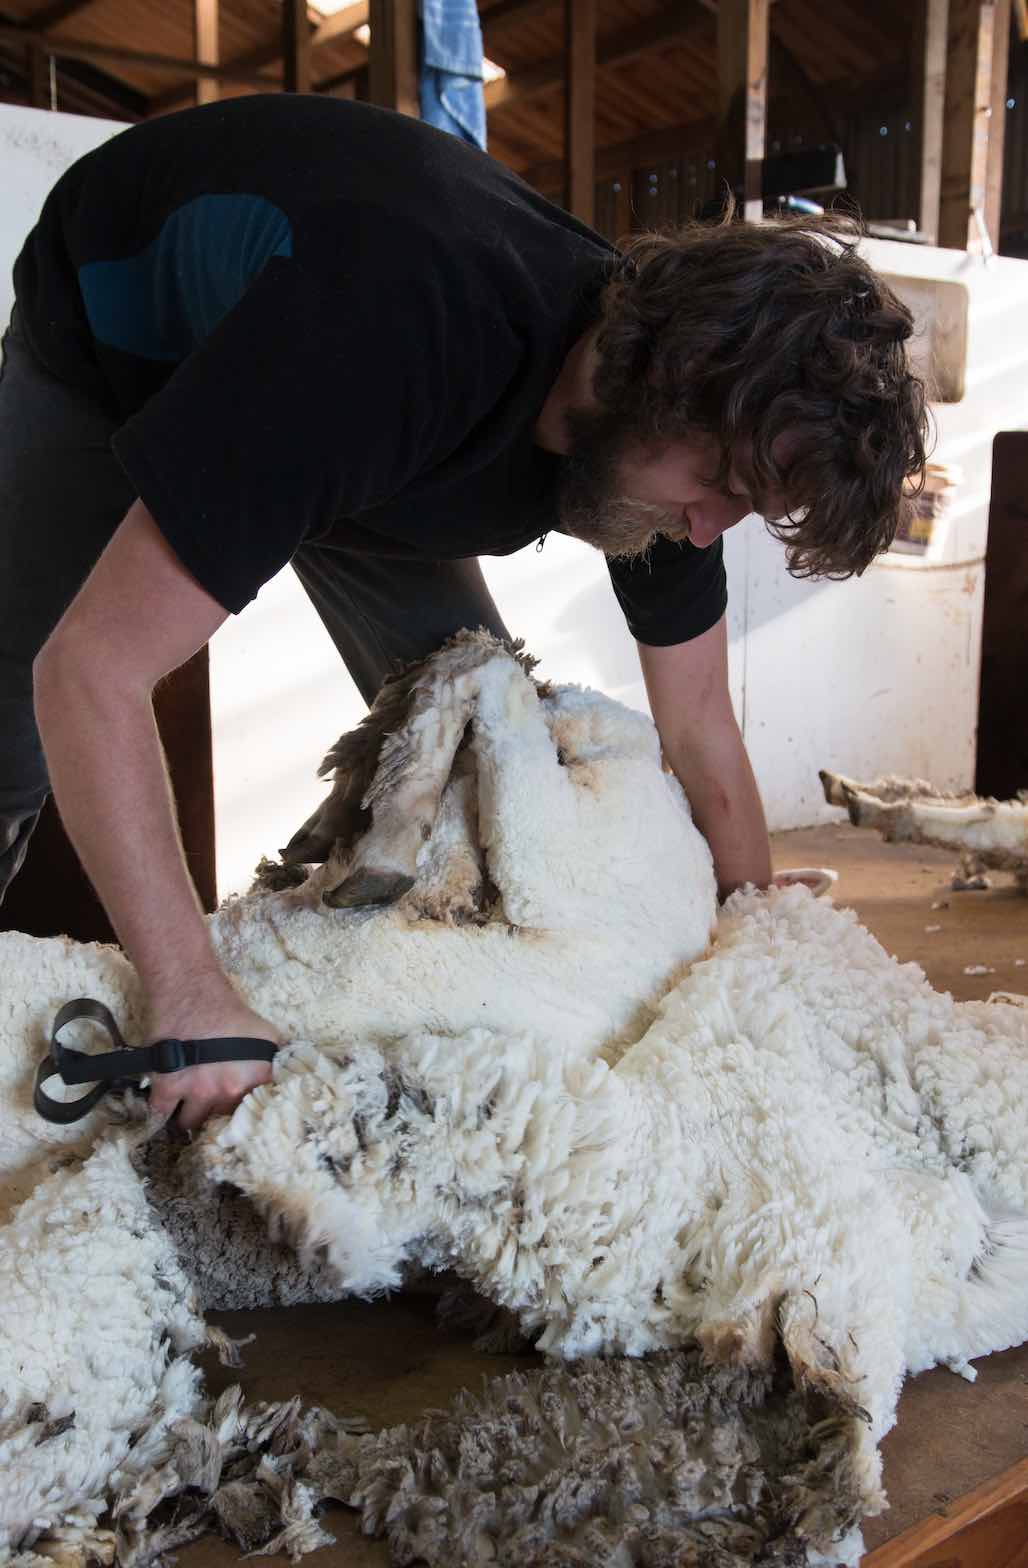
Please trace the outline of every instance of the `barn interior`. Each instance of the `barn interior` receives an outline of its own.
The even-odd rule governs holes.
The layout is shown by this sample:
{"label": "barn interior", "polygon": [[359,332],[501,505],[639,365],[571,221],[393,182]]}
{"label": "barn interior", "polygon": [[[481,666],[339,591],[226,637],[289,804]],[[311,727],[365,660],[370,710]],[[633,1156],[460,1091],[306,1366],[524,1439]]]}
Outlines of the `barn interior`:
{"label": "barn interior", "polygon": [[[963,1001],[1028,991],[1028,903],[1009,871],[958,891],[955,851],[859,833],[824,796],[818,771],[925,779],[947,794],[1013,800],[1028,787],[1028,744],[1021,708],[1028,675],[1028,334],[1028,9],[1024,0],[672,0],[479,0],[488,153],[612,241],[715,211],[729,185],[747,220],[831,208],[861,215],[867,254],[916,314],[915,350],[932,387],[934,477],[912,533],[846,586],[793,581],[755,516],[727,540],[731,692],[768,812],[776,867],[829,867],[839,873],[833,892],[899,960],[920,964],[933,987]],[[0,11],[0,244],[6,272],[55,174],[125,124],[255,91],[348,97],[417,116],[424,58],[417,0],[312,5],[286,0],[5,0]],[[328,739],[358,723],[365,707],[295,585],[284,576],[163,686],[156,704],[190,868],[206,910],[246,888],[257,858],[281,844],[322,795],[314,772]],[[973,1386],[940,1367],[909,1382],[884,1449],[889,1511],[866,1524],[864,1568],[1015,1568],[1028,1560],[1028,1346],[982,1359]],[[436,1320],[434,1285],[390,1300],[220,1314],[232,1336],[255,1335],[238,1374],[207,1366],[214,1390],[238,1377],[251,1399],[302,1398],[385,1425],[408,1420],[501,1372],[536,1366],[540,1357],[488,1355]],[[547,676],[585,683],[645,711],[646,700],[630,637],[609,602],[601,565],[554,538],[540,559],[492,562],[488,581]],[[0,912],[0,929],[105,942],[115,936],[50,805]],[[334,1568],[388,1563],[387,1545],[360,1537],[353,1514],[333,1511],[320,1560]],[[237,1549],[209,1538],[179,1552],[185,1568],[227,1568]]]}

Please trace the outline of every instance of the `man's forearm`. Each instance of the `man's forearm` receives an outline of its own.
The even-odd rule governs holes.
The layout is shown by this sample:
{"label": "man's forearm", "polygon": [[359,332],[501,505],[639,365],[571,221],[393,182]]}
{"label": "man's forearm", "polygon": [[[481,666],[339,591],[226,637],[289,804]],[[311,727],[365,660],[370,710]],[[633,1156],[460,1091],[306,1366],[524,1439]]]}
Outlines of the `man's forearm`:
{"label": "man's forearm", "polygon": [[661,738],[666,758],[688,796],[695,821],[711,847],[720,894],[722,898],[746,882],[765,888],[771,879],[771,855],[764,812],[750,762],[738,727],[733,721],[704,736],[702,747],[695,744],[683,733]]}
{"label": "man's forearm", "polygon": [[64,825],[146,990],[156,1028],[190,996],[206,1011],[231,992],[230,984],[217,963],[202,912],[185,864],[149,690],[75,657],[75,649],[66,647],[36,661],[36,712],[54,794]]}

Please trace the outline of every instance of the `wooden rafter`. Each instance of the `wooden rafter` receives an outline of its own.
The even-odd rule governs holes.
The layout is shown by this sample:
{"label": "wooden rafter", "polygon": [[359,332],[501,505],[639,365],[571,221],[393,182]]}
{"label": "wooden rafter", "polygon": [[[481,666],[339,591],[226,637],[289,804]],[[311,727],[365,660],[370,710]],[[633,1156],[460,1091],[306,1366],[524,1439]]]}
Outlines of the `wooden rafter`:
{"label": "wooden rafter", "polygon": [[[311,49],[316,51],[327,45],[341,42],[370,20],[370,0],[358,1],[323,19],[312,32]],[[553,8],[559,0],[497,0],[496,4],[482,7],[482,24],[488,38],[533,14]],[[236,71],[251,72],[278,62],[282,56],[281,38],[277,37],[231,58],[226,64]],[[316,84],[318,90],[330,92],[359,80],[366,75],[367,67],[364,63],[335,73]],[[153,112],[163,112],[188,99],[191,91],[189,84],[179,84],[152,98]]]}
{"label": "wooden rafter", "polygon": [[[599,146],[596,153],[596,181],[616,178],[625,171],[680,158],[694,152],[709,155],[714,151],[717,128],[717,118],[706,116],[644,132],[624,140]],[[909,84],[906,72],[889,67],[857,89],[841,90],[833,96],[835,109],[840,118],[866,110],[885,115],[908,103]],[[521,173],[528,183],[547,194],[560,194],[563,171],[563,159],[541,159],[523,167]]]}
{"label": "wooden rafter", "polygon": [[357,28],[368,23],[370,12],[369,0],[357,0],[357,1],[326,17],[318,24],[311,38],[311,48],[316,49],[330,43],[339,41],[354,33]]}
{"label": "wooden rafter", "polygon": [[0,43],[38,44],[44,52],[59,59],[100,60],[145,66],[157,70],[165,70],[192,77],[204,77],[216,80],[231,80],[258,86],[276,86],[277,82],[252,70],[235,69],[230,62],[223,65],[205,65],[193,59],[187,59],[86,40],[61,38],[36,33],[28,29],[2,24],[0,28]]}
{"label": "wooden rafter", "polygon": [[950,0],[948,33],[939,230],[939,244],[951,248],[982,251],[989,158],[989,124],[992,108],[992,85],[996,0]]}
{"label": "wooden rafter", "polygon": [[51,4],[25,19],[29,27],[35,32],[44,32],[48,29],[56,27],[90,6],[94,0],[55,0]]}
{"label": "wooden rafter", "polygon": [[595,115],[597,0],[565,0],[565,49],[566,53],[565,124],[565,205],[570,212],[591,226],[594,221],[595,191]]}
{"label": "wooden rafter", "polygon": [[27,74],[29,86],[29,99],[31,107],[40,108],[50,107],[49,79],[48,60],[38,45],[32,44],[27,47]]}
{"label": "wooden rafter", "polygon": [[371,102],[416,117],[420,113],[417,55],[417,0],[371,0],[369,23],[371,31],[368,64],[368,97]]}
{"label": "wooden rafter", "polygon": [[[197,60],[205,64],[217,64],[219,60],[219,0],[194,0],[194,47]],[[196,103],[201,104],[216,101],[219,96],[219,81],[209,78],[198,78],[195,89]]]}
{"label": "wooden rafter", "polygon": [[[697,0],[684,0],[639,23],[634,23],[597,41],[596,68],[625,63],[671,41],[683,41],[700,33],[708,34],[711,28],[711,17]],[[485,85],[486,108],[493,110],[525,99],[562,83],[564,74],[564,56],[556,55],[536,65],[520,70]]]}
{"label": "wooden rafter", "polygon": [[720,168],[732,183],[742,184],[745,220],[758,223],[763,213],[762,178],[766,140],[769,33],[769,0],[720,0],[718,21],[719,121],[718,151]]}
{"label": "wooden rafter", "polygon": [[311,88],[311,33],[308,18],[306,0],[282,0],[282,85],[285,92],[305,93]]}
{"label": "wooden rafter", "polygon": [[919,23],[914,43],[917,65],[915,80],[919,112],[917,116],[919,139],[920,184],[918,228],[934,242],[938,233],[940,202],[946,69],[948,0],[920,0]]}
{"label": "wooden rafter", "polygon": [[1011,0],[996,0],[993,30],[993,50],[990,91],[990,113],[988,119],[988,146],[984,211],[985,224],[993,250],[999,250],[1002,198],[1007,89],[1011,20]]}

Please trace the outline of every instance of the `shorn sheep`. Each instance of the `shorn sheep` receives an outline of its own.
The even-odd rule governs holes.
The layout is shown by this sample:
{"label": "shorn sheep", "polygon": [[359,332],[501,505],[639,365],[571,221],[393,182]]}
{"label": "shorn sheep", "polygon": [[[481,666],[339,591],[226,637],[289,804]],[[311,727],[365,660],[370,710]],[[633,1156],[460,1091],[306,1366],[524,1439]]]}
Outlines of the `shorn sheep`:
{"label": "shorn sheep", "polygon": [[[646,719],[592,692],[535,686],[519,657],[483,634],[464,634],[385,696],[377,718],[334,748],[334,790],[291,847],[290,857],[326,861],[296,887],[235,900],[212,919],[218,949],[246,997],[294,1042],[277,1055],[273,1078],[182,1153],[150,1125],[135,1095],[67,1130],[44,1126],[31,1113],[31,1074],[55,1010],[72,995],[97,996],[138,1038],[140,1000],[133,972],[117,949],[0,936],[5,1227],[0,1246],[0,1561],[145,1564],[208,1529],[298,1555],[327,1539],[317,1513],[327,1499],[360,1509],[365,1530],[387,1535],[396,1563],[805,1565],[858,1562],[860,1518],[883,1508],[878,1442],[893,1422],[902,1377],[941,1362],[970,1377],[969,1359],[1028,1338],[1028,1013],[999,1004],[958,1004],[888,956],[852,916],[800,889],[735,895],[718,919],[710,858]],[[501,1381],[410,1428],[361,1433],[341,1413],[205,1399],[190,1357],[205,1338],[202,1307],[378,1294],[418,1266],[454,1270],[549,1358],[536,1373]]]}
{"label": "shorn sheep", "polygon": [[889,777],[865,784],[822,770],[820,777],[827,803],[845,807],[854,826],[874,827],[887,842],[905,841],[953,850],[959,854],[959,869],[953,880],[954,888],[986,887],[985,873],[992,869],[1013,873],[1019,891],[1028,896],[1028,796],[1024,792],[1017,798],[1003,802],[969,793],[947,796],[925,781]]}

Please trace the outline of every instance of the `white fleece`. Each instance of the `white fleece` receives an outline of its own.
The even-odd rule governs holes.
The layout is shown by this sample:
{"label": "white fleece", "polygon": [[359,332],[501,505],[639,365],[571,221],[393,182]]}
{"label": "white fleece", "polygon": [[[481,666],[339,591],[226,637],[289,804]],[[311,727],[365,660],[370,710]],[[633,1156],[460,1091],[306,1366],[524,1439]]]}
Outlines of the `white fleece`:
{"label": "white fleece", "polygon": [[[801,889],[733,898],[709,947],[715,900],[711,861],[646,720],[595,694],[564,687],[542,702],[513,661],[497,655],[476,670],[471,751],[460,754],[407,900],[374,916],[327,909],[318,896],[333,867],[294,893],[236,901],[212,920],[215,943],[243,993],[296,1043],[278,1055],[273,1077],[203,1140],[209,1173],[251,1194],[275,1228],[327,1253],[346,1290],[370,1294],[397,1283],[405,1259],[454,1267],[540,1334],[554,1354],[638,1353],[699,1340],[714,1361],[764,1366],[781,1339],[798,1380],[823,1387],[852,1412],[853,1444],[868,1512],[881,1507],[877,1442],[893,1421],[902,1376],[943,1360],[963,1371],[969,1358],[1028,1338],[1028,1013],[934,994],[916,965],[897,965],[855,920]],[[51,1176],[0,1234],[0,1259],[23,1294],[0,1322],[0,1366],[31,1365],[22,1397],[66,1413],[74,1365],[90,1368],[75,1388],[76,1426],[39,1447],[18,1447],[15,1541],[67,1541],[86,1494],[117,1490],[127,1430],[162,1424],[162,1327],[173,1320],[182,1346],[199,1331],[161,1242],[121,1143],[103,1142],[85,1168]],[[0,937],[5,986],[4,1121],[14,1126],[7,1185],[24,1184],[46,1147],[25,1119],[30,1068],[52,1010],[76,993],[108,1000],[132,1037],[139,1006],[132,973],[114,950]],[[99,1266],[108,1307],[135,1348],[123,1363],[90,1357],[95,1313],[80,1310]],[[484,861],[499,902],[485,925],[448,920]],[[48,1365],[35,1339],[29,1300],[63,1355]],[[80,1443],[82,1455],[55,1473],[50,1445]],[[833,1549],[855,1562],[855,1535]]]}

